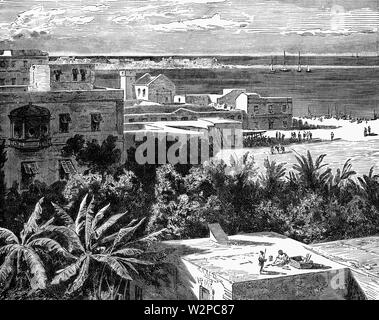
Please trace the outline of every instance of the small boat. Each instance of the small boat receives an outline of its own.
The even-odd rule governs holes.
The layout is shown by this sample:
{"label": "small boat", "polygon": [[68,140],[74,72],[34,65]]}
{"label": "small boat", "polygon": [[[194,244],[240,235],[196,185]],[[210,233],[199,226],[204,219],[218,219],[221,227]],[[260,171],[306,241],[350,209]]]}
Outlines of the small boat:
{"label": "small boat", "polygon": [[283,72],[287,72],[291,71],[286,67],[286,55],[284,50],[283,66],[283,67],[279,70]]}
{"label": "small boat", "polygon": [[306,72],[308,73],[312,72],[308,64],[307,67]]}

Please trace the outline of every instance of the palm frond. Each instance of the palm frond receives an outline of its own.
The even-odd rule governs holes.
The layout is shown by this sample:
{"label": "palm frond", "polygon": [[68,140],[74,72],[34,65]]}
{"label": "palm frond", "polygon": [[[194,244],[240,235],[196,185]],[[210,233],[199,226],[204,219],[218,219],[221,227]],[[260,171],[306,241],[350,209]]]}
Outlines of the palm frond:
{"label": "palm frond", "polygon": [[85,218],[85,245],[87,249],[88,249],[90,245],[90,241],[92,236],[93,230],[92,228],[93,214],[94,199],[93,196],[87,208]]}
{"label": "palm frond", "polygon": [[88,277],[89,271],[90,262],[90,258],[88,255],[83,261],[81,265],[80,271],[74,282],[70,288],[69,291],[71,293],[75,292],[83,286]]}
{"label": "palm frond", "polygon": [[81,258],[80,258],[74,263],[61,270],[57,271],[56,275],[53,279],[51,283],[52,285],[56,285],[62,282],[65,282],[69,280],[76,275],[79,271],[83,262],[86,257],[84,254]]}
{"label": "palm frond", "polygon": [[46,288],[46,284],[47,278],[44,266],[37,253],[30,249],[25,247],[21,248],[26,264],[27,264],[32,275],[31,284],[32,289],[44,289]]}
{"label": "palm frond", "polygon": [[85,218],[87,210],[87,201],[88,195],[87,193],[81,202],[77,216],[75,222],[75,229],[76,233],[80,236],[81,232],[84,228]]}
{"label": "palm frond", "polygon": [[68,242],[69,246],[69,251],[78,250],[82,252],[84,252],[85,251],[79,238],[75,231],[68,227],[62,226],[57,226],[51,225],[44,228],[43,231],[44,232],[61,235]]}
{"label": "palm frond", "polygon": [[4,240],[6,244],[7,243],[11,243],[18,244],[19,242],[19,241],[16,235],[11,231],[9,229],[3,228],[0,227],[0,239]]}
{"label": "palm frond", "polygon": [[62,220],[67,227],[72,228],[74,229],[75,225],[75,222],[67,212],[61,207],[57,204],[52,202],[53,208],[54,206],[56,216]]}
{"label": "palm frond", "polygon": [[35,232],[39,229],[38,223],[37,223],[40,218],[41,218],[42,210],[42,206],[41,206],[44,199],[45,198],[41,198],[37,203],[35,206],[34,210],[28,220],[26,224],[25,223],[24,234],[25,236],[30,233]]}
{"label": "palm frond", "polygon": [[160,236],[161,238],[167,230],[168,229],[162,229],[158,231],[157,231],[146,236],[131,242],[129,242],[124,246],[128,247],[132,245],[139,245],[146,248],[147,247],[148,247],[153,243],[159,240]]}
{"label": "palm frond", "polygon": [[58,254],[62,256],[67,259],[76,259],[76,257],[74,256],[65,249],[56,241],[52,239],[48,238],[38,238],[28,243],[29,246],[33,248],[39,248],[43,250],[45,250],[49,253],[53,253]]}
{"label": "palm frond", "polygon": [[100,262],[104,263],[110,267],[117,275],[124,279],[129,280],[133,280],[128,271],[126,267],[121,264],[119,260],[120,258],[114,257],[107,255],[94,255],[93,258]]}
{"label": "palm frond", "polygon": [[9,254],[9,252],[13,251],[18,249],[20,245],[18,244],[7,244],[9,245],[4,245],[4,246],[0,248],[0,256],[7,255]]}
{"label": "palm frond", "polygon": [[103,218],[105,213],[108,209],[110,205],[109,203],[108,205],[107,205],[98,211],[93,220],[92,225],[92,229],[95,230],[98,224]]}
{"label": "palm frond", "polygon": [[123,242],[126,242],[130,240],[138,229],[144,222],[146,219],[147,218],[143,218],[135,225],[131,227],[128,227],[120,229],[115,239],[114,244],[115,248],[119,243]]}
{"label": "palm frond", "polygon": [[100,239],[115,223],[122,217],[127,213],[121,213],[112,216],[99,227],[96,229],[96,233],[97,239]]}
{"label": "palm frond", "polygon": [[3,263],[0,268],[0,291],[2,291],[6,289],[9,283],[9,279],[11,278],[14,273],[15,267],[15,259],[18,251],[14,251],[9,254],[6,257]]}
{"label": "palm frond", "polygon": [[138,255],[143,253],[144,251],[140,249],[130,248],[125,248],[113,252],[112,254],[114,255],[127,256],[125,257],[129,256],[133,256]]}

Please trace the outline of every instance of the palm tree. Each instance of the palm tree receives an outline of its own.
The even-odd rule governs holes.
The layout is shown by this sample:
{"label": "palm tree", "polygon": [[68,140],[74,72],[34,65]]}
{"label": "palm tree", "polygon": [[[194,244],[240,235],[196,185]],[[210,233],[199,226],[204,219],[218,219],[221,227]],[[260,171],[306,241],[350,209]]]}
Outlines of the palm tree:
{"label": "palm tree", "polygon": [[[51,283],[56,285],[70,280],[71,284],[67,293],[73,293],[81,289],[90,278],[94,281],[92,285],[101,287],[103,277],[107,271],[113,272],[120,278],[126,280],[132,280],[132,273],[139,274],[135,265],[151,265],[151,262],[136,258],[143,254],[150,243],[155,240],[162,234],[163,230],[158,231],[144,237],[135,239],[135,236],[139,228],[143,225],[145,218],[139,221],[133,220],[126,226],[109,235],[110,231],[114,230],[116,225],[125,215],[125,213],[112,215],[108,219],[104,219],[104,215],[109,207],[109,204],[101,209],[94,215],[93,210],[94,204],[93,199],[87,204],[88,195],[86,195],[81,202],[76,220],[70,222],[71,227],[64,227],[73,231],[70,236],[73,243],[76,244],[79,254],[78,258],[75,262],[63,269],[58,271]],[[57,212],[65,212],[62,208],[55,204],[53,204]],[[96,266],[101,266],[101,268],[96,268]]]}
{"label": "palm tree", "polygon": [[360,184],[362,189],[361,192],[364,198],[366,199],[373,205],[377,208],[379,208],[379,175],[373,173],[374,171],[374,167],[371,167],[368,175],[363,175],[363,177],[358,177],[358,180]]}
{"label": "palm tree", "polygon": [[282,188],[284,183],[283,179],[286,173],[285,163],[278,164],[274,161],[270,161],[267,157],[264,161],[264,166],[266,170],[265,174],[261,173],[259,177],[261,183],[267,195],[273,195]]}
{"label": "palm tree", "polygon": [[323,154],[317,157],[314,162],[313,159],[308,149],[307,156],[301,155],[297,155],[295,156],[298,162],[298,164],[293,165],[293,169],[298,173],[290,173],[290,178],[291,182],[295,182],[306,189],[310,189],[314,191],[317,189],[325,187],[327,182],[329,181],[331,170],[332,169],[328,168],[322,172],[319,171],[328,164],[321,164],[326,154]]}
{"label": "palm tree", "polygon": [[47,280],[46,270],[43,261],[43,256],[50,256],[57,254],[66,259],[75,259],[75,257],[71,254],[55,240],[47,236],[44,227],[46,227],[54,220],[52,219],[40,227],[38,224],[42,213],[42,207],[43,197],[37,203],[33,212],[21,232],[18,238],[12,231],[5,228],[0,228],[0,239],[4,244],[0,249],[0,256],[5,256],[4,261],[0,268],[0,286],[3,291],[9,287],[14,275],[19,275],[24,271],[26,266],[27,275],[30,285],[33,290],[41,289],[45,289]]}

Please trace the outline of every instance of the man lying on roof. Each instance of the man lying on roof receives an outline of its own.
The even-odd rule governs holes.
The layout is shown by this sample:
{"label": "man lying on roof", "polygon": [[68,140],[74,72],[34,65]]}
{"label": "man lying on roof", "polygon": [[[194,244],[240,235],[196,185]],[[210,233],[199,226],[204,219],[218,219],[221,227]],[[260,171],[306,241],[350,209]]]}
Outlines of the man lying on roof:
{"label": "man lying on roof", "polygon": [[283,266],[289,263],[290,259],[288,255],[281,250],[279,250],[278,253],[278,255],[272,265],[275,266]]}

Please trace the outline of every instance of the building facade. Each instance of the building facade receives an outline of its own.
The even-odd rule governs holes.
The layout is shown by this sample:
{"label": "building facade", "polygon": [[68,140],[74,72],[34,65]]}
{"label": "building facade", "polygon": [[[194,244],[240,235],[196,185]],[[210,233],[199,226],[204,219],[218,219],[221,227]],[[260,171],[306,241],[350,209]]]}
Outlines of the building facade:
{"label": "building facade", "polygon": [[135,87],[135,93],[136,99],[141,100],[145,100],[165,104],[173,103],[176,92],[176,88],[174,83],[168,78],[164,75],[160,74],[156,76],[152,76],[148,73],[143,75],[143,76],[136,80],[134,87]]}
{"label": "building facade", "polygon": [[291,128],[292,124],[293,107],[292,98],[288,97],[263,97],[256,93],[240,93],[236,99],[236,109],[244,111],[244,117],[243,121],[244,129],[250,129],[254,130],[258,129],[270,130]]}
{"label": "building facade", "polygon": [[9,91],[27,91],[27,86],[29,85],[30,75],[30,67],[35,64],[41,65],[48,64],[49,57],[48,53],[37,50],[2,50],[0,53],[0,92]]}
{"label": "building facade", "polygon": [[[77,134],[83,135],[86,140],[96,139],[100,143],[110,135],[117,136],[117,147],[123,151],[123,90],[117,90],[93,89],[91,67],[68,65],[60,65],[60,67],[54,66],[38,66],[33,70],[35,78],[31,85],[31,90],[27,92],[5,92],[0,94],[0,138],[6,141],[7,159],[4,169],[6,186],[11,187],[15,181],[21,190],[26,189],[33,181],[38,180],[50,184],[58,180],[67,179],[79,169],[73,159],[63,157],[61,151],[67,140]],[[55,70],[62,70],[61,77],[58,81],[55,77]],[[82,81],[80,69],[86,70],[86,80]],[[76,67],[78,71],[78,78],[74,80],[72,71]]]}

